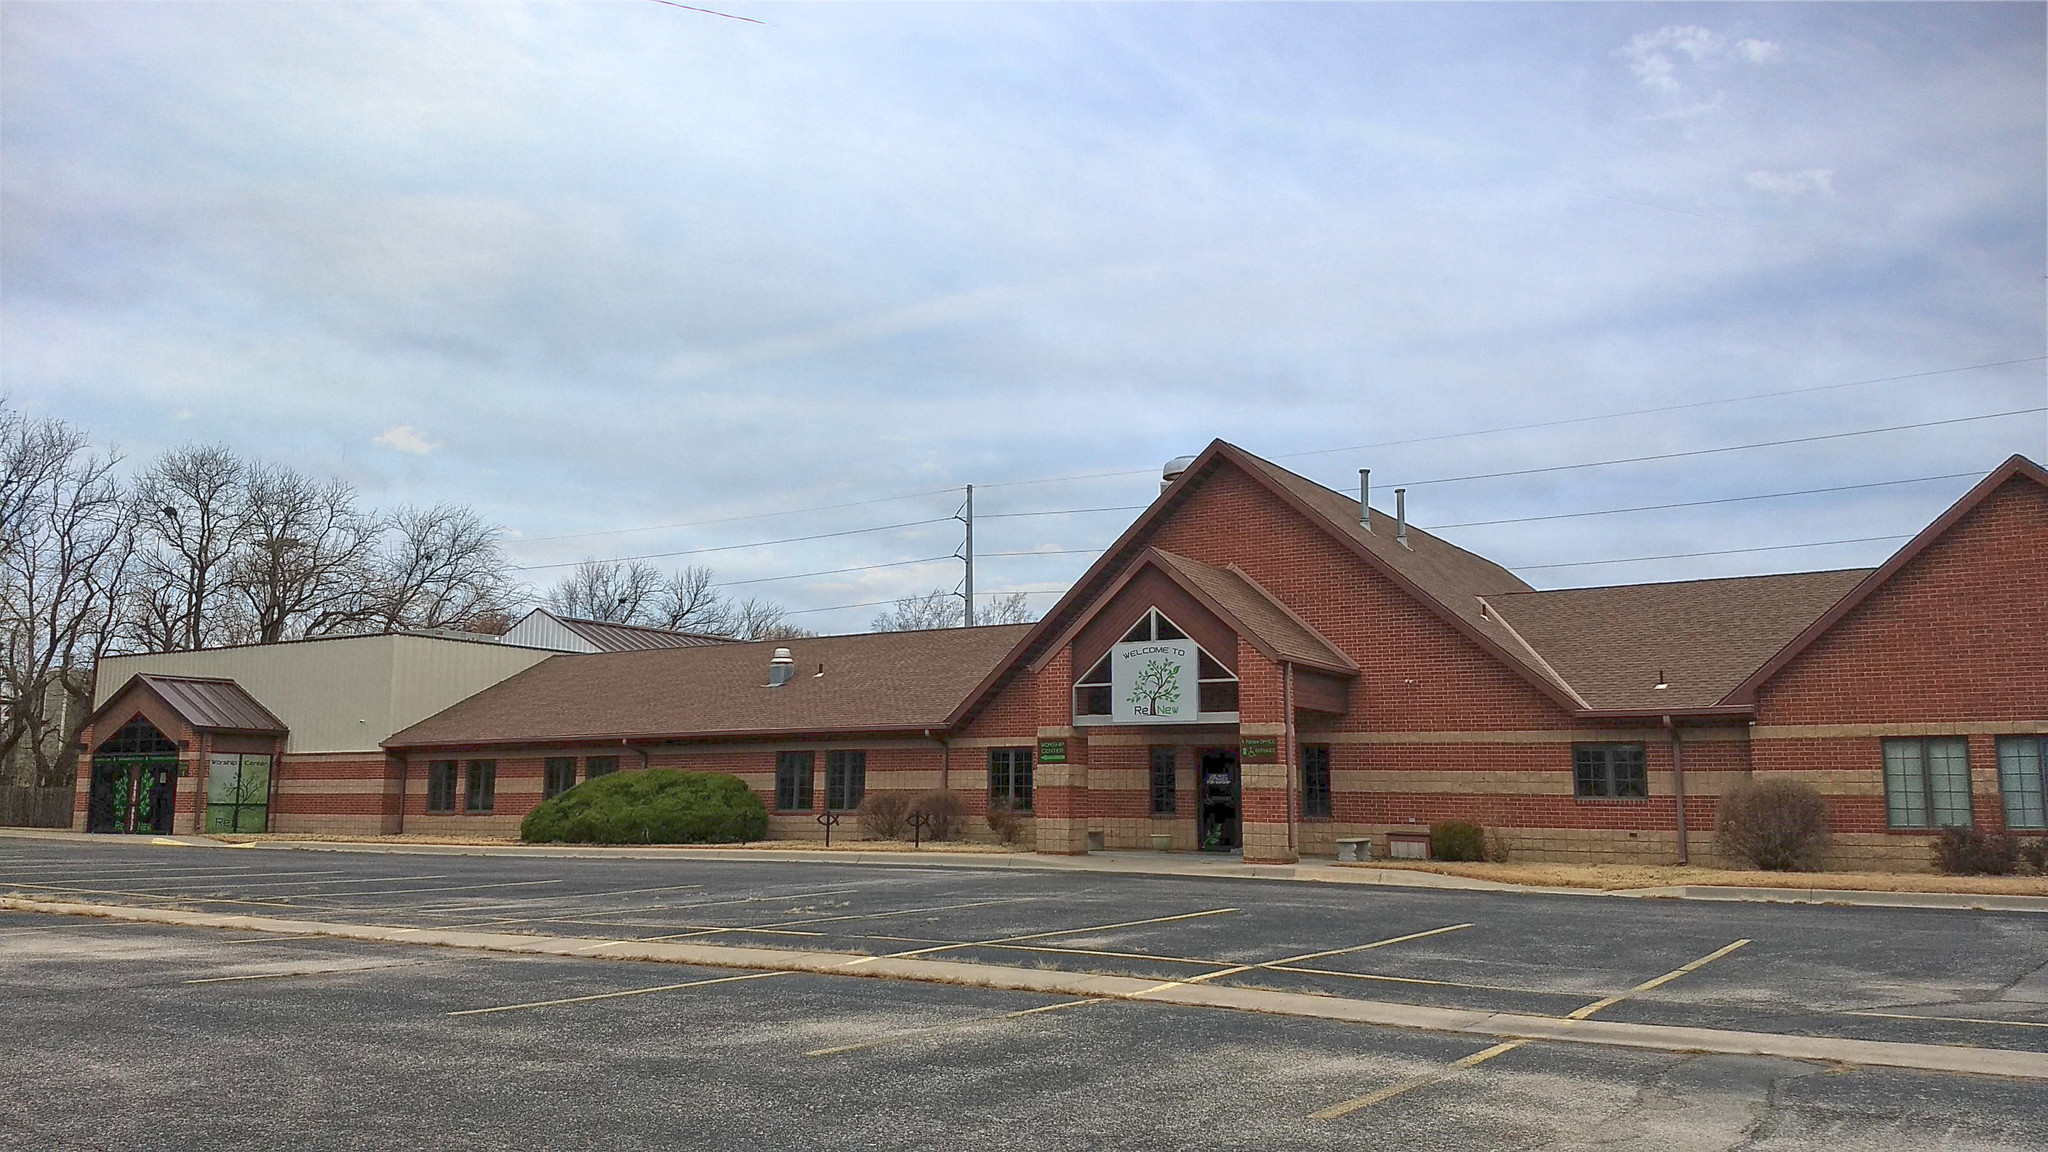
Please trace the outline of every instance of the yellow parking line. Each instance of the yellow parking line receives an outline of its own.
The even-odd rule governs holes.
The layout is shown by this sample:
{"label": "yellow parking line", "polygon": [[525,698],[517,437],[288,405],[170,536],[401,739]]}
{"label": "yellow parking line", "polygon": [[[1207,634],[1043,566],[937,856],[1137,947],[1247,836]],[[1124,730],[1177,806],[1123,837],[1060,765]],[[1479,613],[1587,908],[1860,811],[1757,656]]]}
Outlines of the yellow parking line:
{"label": "yellow parking line", "polygon": [[1173,922],[1237,912],[1236,908],[1223,908],[1190,913],[1108,924],[1068,928],[980,941],[959,942],[890,954],[864,957],[841,966],[856,966],[884,959],[918,957],[951,950],[1020,942],[1024,941]]}
{"label": "yellow parking line", "polygon": [[1024,1010],[981,1016],[931,1027],[888,1034],[871,1040],[845,1045],[809,1051],[802,1054],[808,1058],[817,1058],[876,1047],[881,1045],[998,1020],[1012,1019],[1070,1008],[1107,1002],[1108,998],[1089,998],[1051,1004]]}
{"label": "yellow parking line", "polygon": [[[1441,1069],[1402,1081],[1357,1098],[1340,1103],[1311,1114],[1312,1119],[1326,1120],[1338,1118],[1417,1089],[1429,1086],[1459,1075],[1470,1069],[1523,1046],[1527,1040],[1511,1040],[1468,1055]],[[1721,958],[1751,943],[1750,939],[1741,939],[1669,972],[1637,985],[1624,992],[1598,1000],[1567,1015],[1566,1019],[1581,1020],[1642,992],[1652,990]]]}
{"label": "yellow parking line", "polygon": [[1147,995],[1177,987],[1199,983],[1241,973],[1295,963],[1305,960],[1364,951],[1456,931],[1471,927],[1471,923],[1461,923],[1343,948],[1325,950],[1263,962],[1229,967],[1179,980],[1168,981],[1133,994],[1139,996]]}
{"label": "yellow parking line", "polygon": [[689,988],[790,975],[795,973],[783,972],[764,972],[736,976],[716,978],[607,993],[448,1012],[447,1016],[466,1016],[597,1001]]}
{"label": "yellow parking line", "polygon": [[2012,1026],[2038,1028],[2048,1028],[2048,1021],[1940,1016],[1934,1016],[1866,1011],[1847,1011],[1839,1014],[1855,1016],[1917,1021],[1950,1022]]}

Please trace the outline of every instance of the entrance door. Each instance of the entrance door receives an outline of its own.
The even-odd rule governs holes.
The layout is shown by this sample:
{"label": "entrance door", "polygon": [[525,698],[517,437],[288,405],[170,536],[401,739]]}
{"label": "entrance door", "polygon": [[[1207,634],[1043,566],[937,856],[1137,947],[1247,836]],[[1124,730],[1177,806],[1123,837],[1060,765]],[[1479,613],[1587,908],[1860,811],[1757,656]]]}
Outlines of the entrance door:
{"label": "entrance door", "polygon": [[177,763],[176,759],[103,760],[95,759],[88,809],[88,830],[95,832],[167,834],[171,831]]}
{"label": "entrance door", "polygon": [[1236,751],[1217,750],[1201,752],[1198,782],[1199,806],[1199,845],[1204,851],[1232,851],[1240,848],[1239,767]]}

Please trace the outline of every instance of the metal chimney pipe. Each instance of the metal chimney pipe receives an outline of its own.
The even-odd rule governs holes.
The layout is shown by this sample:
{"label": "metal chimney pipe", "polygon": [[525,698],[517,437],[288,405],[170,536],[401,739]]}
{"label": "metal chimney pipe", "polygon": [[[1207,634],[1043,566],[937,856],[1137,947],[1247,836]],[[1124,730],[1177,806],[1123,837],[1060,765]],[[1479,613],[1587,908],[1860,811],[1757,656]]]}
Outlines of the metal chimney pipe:
{"label": "metal chimney pipe", "polygon": [[1359,522],[1361,527],[1367,532],[1371,532],[1369,500],[1370,489],[1369,484],[1369,469],[1361,468],[1359,472],[1359,501],[1360,505]]}
{"label": "metal chimney pipe", "polygon": [[1405,510],[1405,488],[1395,488],[1397,508],[1396,514],[1397,520],[1397,543],[1404,547],[1409,547]]}

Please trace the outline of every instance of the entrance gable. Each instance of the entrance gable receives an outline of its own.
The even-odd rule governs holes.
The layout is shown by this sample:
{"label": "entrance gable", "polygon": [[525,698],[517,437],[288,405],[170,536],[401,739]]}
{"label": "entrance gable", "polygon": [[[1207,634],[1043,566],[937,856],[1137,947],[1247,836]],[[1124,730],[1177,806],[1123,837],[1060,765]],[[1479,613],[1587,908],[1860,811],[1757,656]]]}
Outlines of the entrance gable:
{"label": "entrance gable", "polygon": [[1949,721],[2048,717],[2048,471],[2015,456],[1938,518],[1730,695],[1730,702],[1755,702],[1760,721],[1784,723],[1823,716],[1832,723],[1908,721],[1939,716]]}

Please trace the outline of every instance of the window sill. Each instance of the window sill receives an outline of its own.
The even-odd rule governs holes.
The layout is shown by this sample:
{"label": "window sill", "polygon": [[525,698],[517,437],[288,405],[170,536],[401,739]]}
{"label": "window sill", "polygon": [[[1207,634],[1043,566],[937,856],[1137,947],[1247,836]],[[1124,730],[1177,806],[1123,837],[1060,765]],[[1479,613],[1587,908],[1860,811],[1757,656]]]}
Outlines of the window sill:
{"label": "window sill", "polygon": [[1634,805],[1645,804],[1658,799],[1665,799],[1665,797],[1608,797],[1575,795],[1574,802],[1597,805]]}

